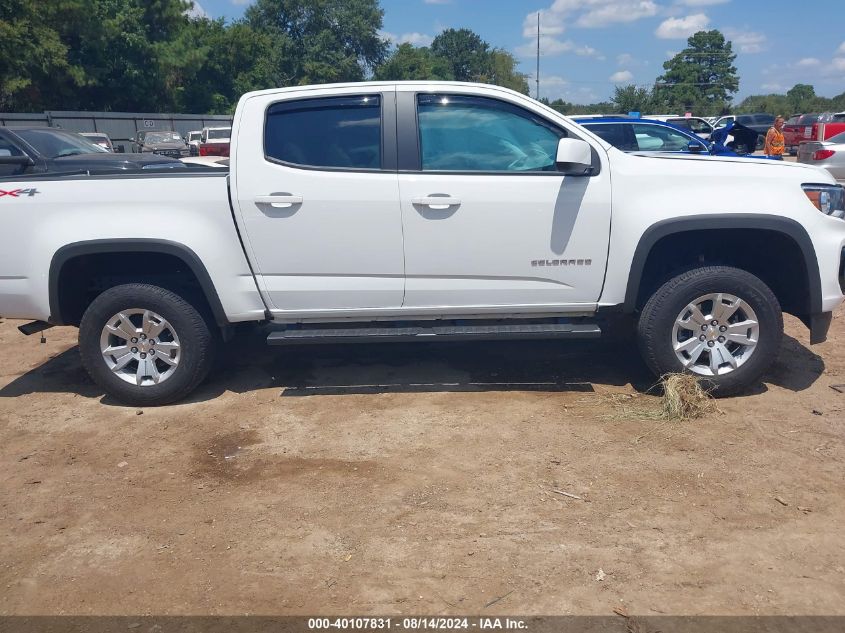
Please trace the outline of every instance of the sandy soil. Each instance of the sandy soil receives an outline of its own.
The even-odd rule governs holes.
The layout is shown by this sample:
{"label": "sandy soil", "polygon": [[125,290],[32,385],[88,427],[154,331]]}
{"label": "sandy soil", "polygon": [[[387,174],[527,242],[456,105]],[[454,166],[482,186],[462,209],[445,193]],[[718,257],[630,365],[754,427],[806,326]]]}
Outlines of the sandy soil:
{"label": "sandy soil", "polygon": [[318,347],[278,351],[265,349],[258,335],[238,337],[216,375],[188,403],[156,409],[125,408],[105,397],[80,368],[73,329],[50,329],[45,345],[17,333],[15,321],[0,323],[0,481],[0,614],[388,614],[429,613],[612,614],[614,607],[641,614],[845,614],[845,396],[831,387],[845,382],[845,315],[839,312],[827,343],[809,349],[807,329],[789,317],[781,359],[756,393],[718,403],[722,412],[694,422],[671,423],[648,420],[650,378],[633,351],[611,345],[543,343]]}

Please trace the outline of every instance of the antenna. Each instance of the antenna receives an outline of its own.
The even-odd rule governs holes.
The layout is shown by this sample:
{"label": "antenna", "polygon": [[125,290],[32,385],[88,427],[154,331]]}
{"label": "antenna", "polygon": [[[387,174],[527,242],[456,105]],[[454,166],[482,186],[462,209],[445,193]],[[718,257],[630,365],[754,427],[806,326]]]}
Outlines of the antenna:
{"label": "antenna", "polygon": [[538,11],[537,16],[537,44],[536,67],[536,98],[539,102],[540,98],[540,15],[540,11]]}

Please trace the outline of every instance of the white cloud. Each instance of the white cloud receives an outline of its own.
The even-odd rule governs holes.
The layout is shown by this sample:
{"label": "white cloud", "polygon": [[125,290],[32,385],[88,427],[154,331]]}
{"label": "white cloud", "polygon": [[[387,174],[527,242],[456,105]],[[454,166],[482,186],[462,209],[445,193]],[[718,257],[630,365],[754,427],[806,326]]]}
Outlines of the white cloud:
{"label": "white cloud", "polygon": [[[569,88],[569,82],[564,77],[553,75],[543,75],[541,71],[540,78],[540,96],[552,100],[563,98]],[[533,96],[536,84],[536,75],[530,74],[528,78],[528,82]]]}
{"label": "white cloud", "polygon": [[[542,56],[553,56],[565,53],[573,53],[579,56],[603,59],[601,53],[592,47],[579,45],[570,40],[563,40],[550,36],[540,36],[540,52]],[[535,56],[537,51],[536,36],[533,41],[529,40],[524,44],[516,48],[517,55],[524,57],[531,57]]]}
{"label": "white cloud", "polygon": [[410,43],[414,46],[430,46],[433,40],[433,36],[415,32],[398,35],[385,31],[380,31],[379,33],[382,38],[387,40],[392,44],[397,45],[406,43]]}
{"label": "white cloud", "polygon": [[231,0],[232,4],[237,5],[244,5],[249,4],[253,1],[251,0]]}
{"label": "white cloud", "polygon": [[728,27],[723,30],[726,39],[731,41],[736,46],[740,52],[750,54],[763,52],[766,48],[767,38],[765,34],[754,32],[747,29],[739,29]]}
{"label": "white cloud", "polygon": [[820,65],[820,60],[816,58],[809,57],[807,58],[803,58],[795,63],[795,66],[805,68],[811,67],[815,67]]}
{"label": "white cloud", "polygon": [[187,15],[191,18],[197,19],[210,18],[209,14],[207,13],[197,0],[193,0],[193,6],[187,11]]}
{"label": "white cloud", "polygon": [[778,83],[767,83],[761,85],[761,88],[765,90],[769,90],[773,92],[782,92],[786,90],[784,86]]}
{"label": "white cloud", "polygon": [[845,42],[843,42],[838,48],[836,51],[837,54],[845,54]]}
{"label": "white cloud", "polygon": [[600,28],[615,23],[627,23],[656,15],[658,6],[650,0],[616,0],[601,3],[602,5],[581,15],[575,25],[586,28]]}
{"label": "white cloud", "polygon": [[669,18],[660,24],[654,34],[661,39],[685,39],[697,32],[706,29],[710,21],[708,17],[703,13],[699,13],[681,18]]}
{"label": "white cloud", "polygon": [[[544,35],[558,35],[564,32],[565,28],[563,19],[564,15],[549,9],[539,10],[540,18],[540,31],[541,37]],[[528,38],[536,38],[538,29],[537,12],[528,13],[523,22],[523,37]]]}
{"label": "white cloud", "polygon": [[833,59],[831,63],[824,69],[823,73],[826,75],[831,75],[836,74],[845,73],[845,57],[838,57]]}
{"label": "white cloud", "polygon": [[609,77],[609,80],[614,83],[630,83],[633,79],[633,75],[629,70],[624,70],[615,73]]}
{"label": "white cloud", "polygon": [[730,0],[678,0],[678,4],[693,7],[707,6],[723,4],[730,2]]}

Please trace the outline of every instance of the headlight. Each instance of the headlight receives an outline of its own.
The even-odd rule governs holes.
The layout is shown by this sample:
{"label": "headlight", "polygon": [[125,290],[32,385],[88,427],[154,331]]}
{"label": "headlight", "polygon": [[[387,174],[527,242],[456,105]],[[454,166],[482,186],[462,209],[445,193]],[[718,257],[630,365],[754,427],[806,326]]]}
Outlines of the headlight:
{"label": "headlight", "polygon": [[809,184],[801,186],[810,201],[818,210],[827,215],[845,220],[845,188],[840,185],[820,185]]}

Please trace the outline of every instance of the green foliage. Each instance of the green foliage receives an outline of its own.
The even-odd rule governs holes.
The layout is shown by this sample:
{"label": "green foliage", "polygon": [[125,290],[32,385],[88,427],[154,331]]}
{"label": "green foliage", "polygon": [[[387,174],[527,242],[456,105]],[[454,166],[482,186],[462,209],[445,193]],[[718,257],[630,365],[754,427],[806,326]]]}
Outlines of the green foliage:
{"label": "green foliage", "polygon": [[394,81],[409,80],[453,80],[452,68],[448,61],[442,57],[436,55],[427,47],[415,47],[408,43],[403,43],[397,47],[386,61],[375,70],[374,78],[378,80]]}
{"label": "green foliage", "polygon": [[805,84],[797,84],[784,95],[771,94],[767,95],[753,95],[746,98],[737,106],[736,111],[742,113],[763,112],[787,117],[795,114],[845,111],[845,92],[832,98],[826,98],[817,96],[813,87]]}
{"label": "green foliage", "polygon": [[380,80],[448,80],[473,81],[498,85],[528,94],[529,88],[526,75],[517,70],[518,62],[512,54],[502,49],[493,48],[476,34],[466,29],[456,30],[450,29],[437,36],[430,47],[415,47],[407,43],[400,44],[382,65],[376,68],[374,78]]}
{"label": "green foliage", "polygon": [[515,57],[510,53],[502,49],[497,48],[490,51],[487,62],[487,68],[485,74],[480,78],[482,82],[497,85],[511,89],[524,94],[529,94],[529,87],[527,79],[527,75],[516,70],[518,63]]}
{"label": "green foliage", "polygon": [[732,44],[717,30],[699,32],[688,38],[688,47],[663,64],[665,73],[658,78],[655,93],[658,100],[666,109],[680,112],[692,111],[700,115],[716,115],[726,110],[739,87],[739,80],[736,67],[732,65],[736,57],[732,50]]}
{"label": "green foliage", "polygon": [[478,35],[469,29],[447,29],[434,38],[431,47],[432,52],[448,61],[451,66],[454,78],[458,81],[479,81],[489,69],[489,44]]}
{"label": "green foliage", "polygon": [[245,12],[245,23],[257,31],[266,33],[285,42],[289,53],[290,83],[303,85],[307,84],[344,81],[359,81],[365,78],[366,73],[385,60],[387,45],[378,32],[382,25],[383,13],[377,0],[257,0]]}
{"label": "green foliage", "polygon": [[634,111],[644,114],[654,113],[661,107],[651,90],[633,85],[617,86],[614,93],[613,100],[615,107],[614,112],[624,114]]}
{"label": "green foliage", "polygon": [[377,0],[259,0],[248,9],[244,20],[227,25],[221,20],[191,19],[187,12],[193,4],[190,0],[1,0],[0,5],[0,109],[26,111],[90,109],[94,110],[231,112],[242,93],[256,89],[300,84],[364,79],[386,57],[387,45],[379,35],[383,14]]}

